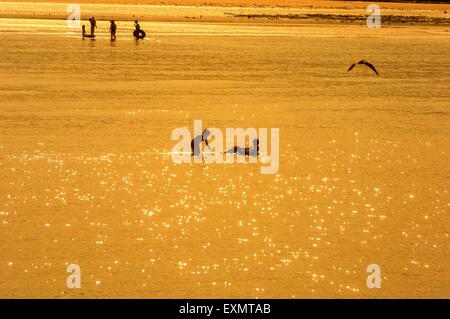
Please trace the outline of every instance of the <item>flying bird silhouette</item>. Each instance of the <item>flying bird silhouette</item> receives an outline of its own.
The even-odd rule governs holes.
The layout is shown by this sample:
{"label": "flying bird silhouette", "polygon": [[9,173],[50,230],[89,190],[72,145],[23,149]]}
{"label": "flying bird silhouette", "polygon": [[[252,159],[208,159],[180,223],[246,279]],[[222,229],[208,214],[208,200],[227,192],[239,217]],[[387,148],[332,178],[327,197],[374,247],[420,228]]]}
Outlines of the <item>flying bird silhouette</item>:
{"label": "flying bird silhouette", "polygon": [[356,63],[354,63],[349,67],[348,71],[351,71],[356,65],[360,64],[365,65],[375,72],[378,77],[379,75],[379,74],[375,67],[372,64],[365,60],[362,60]]}

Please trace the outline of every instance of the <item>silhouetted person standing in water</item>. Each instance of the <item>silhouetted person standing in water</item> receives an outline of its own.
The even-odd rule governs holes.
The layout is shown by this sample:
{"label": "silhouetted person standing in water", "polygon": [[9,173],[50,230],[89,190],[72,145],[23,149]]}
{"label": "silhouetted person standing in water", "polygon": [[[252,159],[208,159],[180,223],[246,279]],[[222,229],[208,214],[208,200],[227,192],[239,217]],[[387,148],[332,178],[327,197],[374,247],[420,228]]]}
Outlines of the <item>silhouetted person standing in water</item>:
{"label": "silhouetted person standing in water", "polygon": [[93,30],[92,26],[93,22],[92,23],[92,18],[89,18],[89,22],[91,26],[91,36],[93,32],[92,30]]}
{"label": "silhouetted person standing in water", "polygon": [[111,20],[110,30],[111,36],[111,41],[117,40],[116,39],[116,33],[117,27],[114,20]]}
{"label": "silhouetted person standing in water", "polygon": [[133,32],[133,36],[134,36],[136,40],[143,39],[145,38],[146,34],[141,28],[137,20],[135,20],[134,27],[135,25],[135,30]]}
{"label": "silhouetted person standing in water", "polygon": [[95,28],[97,28],[96,21],[94,17],[90,18],[89,20],[91,24],[91,36],[94,36]]}

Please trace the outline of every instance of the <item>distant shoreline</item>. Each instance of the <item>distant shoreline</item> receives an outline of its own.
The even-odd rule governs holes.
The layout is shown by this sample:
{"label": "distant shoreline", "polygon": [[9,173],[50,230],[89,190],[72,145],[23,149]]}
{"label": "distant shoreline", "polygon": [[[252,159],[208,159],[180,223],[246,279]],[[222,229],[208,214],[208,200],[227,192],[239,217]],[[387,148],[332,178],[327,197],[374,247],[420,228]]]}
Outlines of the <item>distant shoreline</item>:
{"label": "distant shoreline", "polygon": [[[339,1],[263,0],[256,1],[244,0],[229,0],[225,1],[211,0],[204,2],[197,0],[169,0],[165,1],[147,0],[135,0],[136,4],[118,4],[121,0],[82,0],[78,1],[81,9],[81,20],[94,15],[98,20],[133,20],[163,22],[212,22],[262,24],[266,23],[275,24],[303,24],[307,23],[328,24],[348,24],[365,25],[369,14],[366,9],[368,2]],[[381,8],[382,23],[384,27],[391,25],[430,25],[450,26],[450,4],[427,4],[390,2],[386,3],[376,2]],[[67,11],[68,4],[73,4],[74,0],[62,0],[42,2],[18,1],[0,2],[0,18],[47,19],[60,19],[65,20],[70,15]],[[244,6],[253,2],[262,6]],[[241,6],[232,5],[236,2],[242,2]]]}
{"label": "distant shoreline", "polygon": [[426,9],[437,10],[440,8],[450,8],[450,3],[442,1],[423,0],[417,1],[385,0],[381,1],[371,0],[350,1],[346,0],[132,0],[130,1],[124,0],[46,0],[42,1],[30,0],[9,0],[0,2],[23,3],[65,3],[70,4],[74,3],[83,4],[101,4],[132,5],[156,5],[179,6],[196,6],[200,7],[204,6],[225,7],[275,7],[298,8],[308,7],[321,8],[363,8],[367,7],[368,3],[375,3],[385,8],[392,9],[401,9],[405,10],[412,9]]}

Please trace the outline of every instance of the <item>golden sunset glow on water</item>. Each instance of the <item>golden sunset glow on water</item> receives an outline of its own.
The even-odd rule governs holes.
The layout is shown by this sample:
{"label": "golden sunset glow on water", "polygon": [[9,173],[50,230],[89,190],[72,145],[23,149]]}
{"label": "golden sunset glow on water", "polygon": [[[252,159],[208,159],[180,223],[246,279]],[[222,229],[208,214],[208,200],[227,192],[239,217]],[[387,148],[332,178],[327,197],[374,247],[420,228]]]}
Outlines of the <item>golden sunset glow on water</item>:
{"label": "golden sunset glow on water", "polygon": [[[0,181],[0,297],[80,298],[119,297],[144,298],[333,298],[450,297],[449,257],[450,209],[450,59],[449,26],[443,24],[388,27],[374,30],[358,25],[273,23],[173,22],[141,21],[148,38],[140,42],[132,38],[133,21],[118,20],[118,39],[109,41],[109,22],[99,19],[96,40],[81,39],[81,30],[67,28],[65,19],[10,19],[0,15]],[[262,163],[174,163],[171,157],[175,141],[171,139],[172,130],[185,127],[192,132],[195,120],[202,120],[204,128],[279,128],[279,170],[274,174],[261,174]],[[381,266],[382,287],[374,290],[367,287],[367,266],[373,264]],[[81,289],[69,289],[66,284],[68,264],[81,266]],[[347,73],[348,66],[362,58],[372,62],[380,72],[380,77],[361,65]]]}

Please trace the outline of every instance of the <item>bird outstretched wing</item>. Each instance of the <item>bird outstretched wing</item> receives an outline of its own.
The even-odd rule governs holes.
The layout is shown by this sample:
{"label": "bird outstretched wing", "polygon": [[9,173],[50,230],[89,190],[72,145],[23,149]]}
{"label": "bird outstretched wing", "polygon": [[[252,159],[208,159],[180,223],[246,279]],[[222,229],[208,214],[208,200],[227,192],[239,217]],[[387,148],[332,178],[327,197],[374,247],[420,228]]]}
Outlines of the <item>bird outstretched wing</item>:
{"label": "bird outstretched wing", "polygon": [[370,63],[365,61],[366,62],[362,63],[374,71],[377,75],[378,77],[379,75],[379,74],[375,67]]}
{"label": "bird outstretched wing", "polygon": [[349,67],[348,71],[350,71],[355,67],[356,63],[354,63]]}

